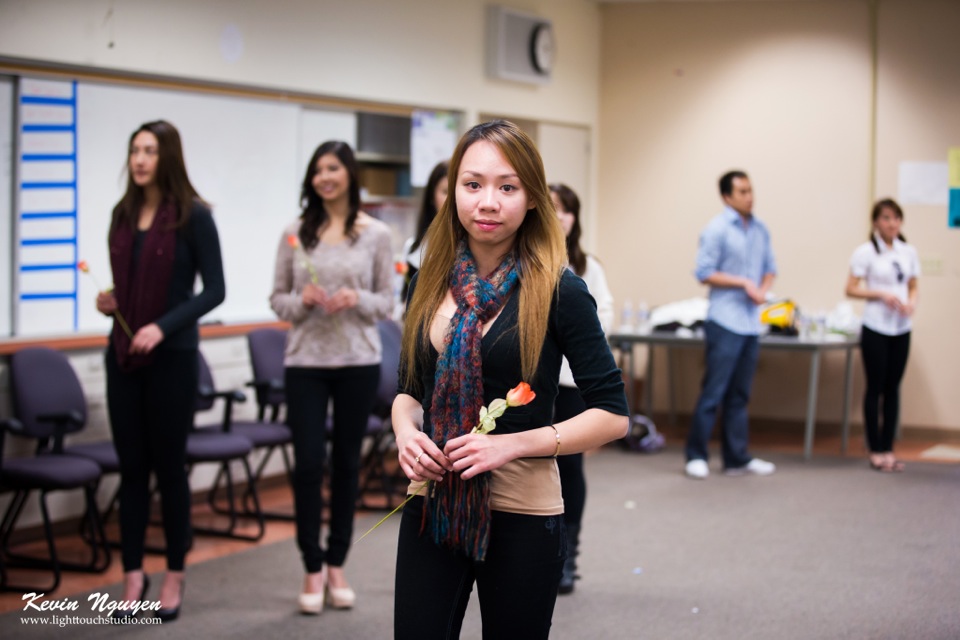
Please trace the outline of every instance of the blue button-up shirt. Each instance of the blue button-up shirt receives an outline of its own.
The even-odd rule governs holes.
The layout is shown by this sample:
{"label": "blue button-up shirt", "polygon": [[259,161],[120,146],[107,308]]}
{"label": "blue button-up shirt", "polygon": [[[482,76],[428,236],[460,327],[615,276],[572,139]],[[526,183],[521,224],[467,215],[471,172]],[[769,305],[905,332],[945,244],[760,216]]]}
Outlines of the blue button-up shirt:
{"label": "blue button-up shirt", "polygon": [[[748,278],[759,287],[766,274],[776,274],[776,267],[768,229],[756,216],[751,216],[745,226],[738,212],[728,206],[723,211],[711,220],[700,236],[695,274],[700,282],[717,272]],[[711,287],[709,295],[710,302],[707,319],[715,322],[730,331],[743,335],[757,335],[760,331],[760,317],[758,305],[752,301],[743,289],[738,287]]]}

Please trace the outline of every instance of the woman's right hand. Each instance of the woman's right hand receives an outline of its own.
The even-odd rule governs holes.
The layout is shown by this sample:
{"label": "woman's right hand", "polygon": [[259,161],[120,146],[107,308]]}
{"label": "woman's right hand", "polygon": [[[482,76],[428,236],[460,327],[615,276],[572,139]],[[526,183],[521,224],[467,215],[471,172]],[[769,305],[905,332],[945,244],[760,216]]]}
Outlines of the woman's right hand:
{"label": "woman's right hand", "polygon": [[98,293],[96,301],[96,307],[99,312],[105,315],[113,315],[117,310],[117,302],[113,292],[102,292],[104,291]]}
{"label": "woman's right hand", "polygon": [[902,311],[903,305],[899,297],[892,293],[886,292],[881,294],[881,301],[889,308],[895,311]]}
{"label": "woman's right hand", "polygon": [[401,468],[410,480],[420,482],[427,480],[440,481],[447,470],[452,470],[452,463],[424,432],[417,430],[412,430],[409,436],[405,435],[397,439],[397,443],[399,452],[398,456]]}
{"label": "woman's right hand", "polygon": [[309,308],[322,305],[325,303],[328,297],[326,292],[324,289],[313,284],[308,284],[303,288],[302,296],[303,304]]}

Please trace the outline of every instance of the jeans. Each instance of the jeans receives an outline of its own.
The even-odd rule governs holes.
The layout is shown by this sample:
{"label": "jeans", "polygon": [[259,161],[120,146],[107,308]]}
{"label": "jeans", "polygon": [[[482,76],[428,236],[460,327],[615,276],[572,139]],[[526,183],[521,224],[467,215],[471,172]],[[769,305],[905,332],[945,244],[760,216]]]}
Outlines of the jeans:
{"label": "jeans", "polygon": [[536,516],[493,511],[489,544],[484,562],[476,562],[461,553],[435,544],[429,533],[420,534],[424,499],[417,496],[405,505],[401,518],[396,569],[394,627],[394,640],[434,640],[459,638],[462,623],[474,582],[477,584],[484,640],[535,640],[548,638],[566,550],[566,535],[562,516]]}
{"label": "jeans", "polygon": [[[351,539],[358,491],[360,456],[368,419],[374,405],[379,379],[379,364],[331,369],[288,367],[285,372],[285,391],[287,406],[287,422],[292,431],[295,462],[294,477],[294,496],[298,544],[307,574],[319,572],[324,564],[339,567],[345,562]],[[327,458],[327,408],[331,398],[334,406],[333,413],[330,484],[330,518],[327,551],[323,550],[320,543],[322,500],[321,490]]]}
{"label": "jeans", "polygon": [[[863,326],[861,333],[861,353],[866,376],[866,388],[863,408],[865,429],[869,450],[873,453],[883,453],[892,451],[894,438],[896,434],[899,418],[899,387],[904,373],[910,347],[910,333],[894,336],[883,335]],[[879,421],[881,398],[882,404],[883,424],[881,429]]]}
{"label": "jeans", "polygon": [[197,350],[157,349],[152,363],[129,373],[121,371],[111,346],[105,357],[108,406],[112,436],[120,464],[119,515],[123,569],[128,572],[141,569],[150,507],[149,477],[153,471],[160,495],[168,571],[182,571],[190,539],[190,493],[186,464],[187,435],[193,424],[199,372]]}
{"label": "jeans", "polygon": [[725,468],[736,468],[745,466],[753,458],[748,452],[748,419],[747,408],[759,352],[759,338],[755,335],[743,335],[732,332],[709,320],[704,326],[706,366],[700,395],[693,416],[686,447],[686,460],[708,459],[708,443],[716,418],[717,410],[722,407],[721,419],[723,462]]}

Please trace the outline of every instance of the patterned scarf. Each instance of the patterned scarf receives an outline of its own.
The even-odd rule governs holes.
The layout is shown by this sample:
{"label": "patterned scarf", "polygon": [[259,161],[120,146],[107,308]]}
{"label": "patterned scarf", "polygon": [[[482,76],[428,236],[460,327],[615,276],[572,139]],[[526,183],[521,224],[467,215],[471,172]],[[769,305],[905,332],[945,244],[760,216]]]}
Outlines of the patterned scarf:
{"label": "patterned scarf", "polygon": [[[496,315],[519,281],[514,255],[510,253],[486,280],[478,274],[475,261],[465,242],[461,242],[458,248],[457,259],[450,276],[450,286],[457,308],[446,334],[443,352],[437,362],[431,412],[433,428],[433,440],[442,449],[448,440],[471,432],[477,423],[484,398],[481,353],[482,327]],[[479,562],[485,558],[490,531],[490,473],[486,472],[464,482],[456,472],[447,474],[426,499],[421,531],[428,526],[432,534],[434,542],[465,553]]]}

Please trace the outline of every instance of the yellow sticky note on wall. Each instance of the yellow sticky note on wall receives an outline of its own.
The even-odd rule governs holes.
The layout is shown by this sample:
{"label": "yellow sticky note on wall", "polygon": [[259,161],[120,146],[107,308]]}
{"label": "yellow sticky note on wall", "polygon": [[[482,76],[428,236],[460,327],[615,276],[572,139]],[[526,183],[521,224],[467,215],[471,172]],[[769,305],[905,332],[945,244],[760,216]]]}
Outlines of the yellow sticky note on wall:
{"label": "yellow sticky note on wall", "polygon": [[948,150],[949,183],[949,188],[960,188],[960,147],[953,147]]}

